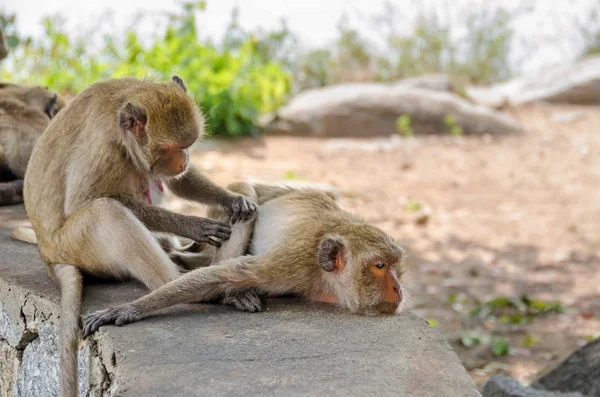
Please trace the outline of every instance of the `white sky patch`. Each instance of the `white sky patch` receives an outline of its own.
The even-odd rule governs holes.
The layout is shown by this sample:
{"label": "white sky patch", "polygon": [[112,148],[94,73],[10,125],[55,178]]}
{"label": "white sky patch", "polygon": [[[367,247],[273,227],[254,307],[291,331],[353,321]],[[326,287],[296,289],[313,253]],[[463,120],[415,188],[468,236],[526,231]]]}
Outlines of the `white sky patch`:
{"label": "white sky patch", "polygon": [[[332,43],[337,34],[336,25],[344,13],[348,16],[350,23],[377,47],[383,43],[382,33],[374,28],[374,16],[383,10],[385,0],[207,0],[207,9],[198,16],[199,35],[203,38],[221,39],[230,18],[231,10],[237,5],[240,9],[240,23],[244,28],[269,30],[278,26],[282,17],[287,19],[291,31],[298,34],[304,47],[321,47]],[[480,0],[391,0],[403,17],[396,26],[399,31],[405,29],[402,24],[409,24],[418,7],[434,8],[443,17],[480,4],[501,5],[511,10],[523,10],[526,14],[514,22],[516,37],[514,51],[511,58],[522,71],[535,71],[542,67],[572,60],[582,45],[566,15],[585,17],[597,0],[497,0],[491,3]],[[41,21],[43,17],[59,13],[66,21],[66,27],[69,32],[87,31],[91,28],[106,32],[124,31],[132,26],[137,13],[143,13],[148,16],[135,26],[136,30],[149,36],[161,30],[166,20],[162,13],[178,11],[180,7],[177,0],[97,0],[86,2],[79,0],[3,0],[0,10],[17,15],[18,28],[22,33],[36,37],[42,34]],[[520,42],[527,40],[536,44],[539,37],[541,45],[526,49]],[[112,13],[114,23],[110,25],[105,17],[107,11]],[[549,36],[559,38],[545,41]]]}

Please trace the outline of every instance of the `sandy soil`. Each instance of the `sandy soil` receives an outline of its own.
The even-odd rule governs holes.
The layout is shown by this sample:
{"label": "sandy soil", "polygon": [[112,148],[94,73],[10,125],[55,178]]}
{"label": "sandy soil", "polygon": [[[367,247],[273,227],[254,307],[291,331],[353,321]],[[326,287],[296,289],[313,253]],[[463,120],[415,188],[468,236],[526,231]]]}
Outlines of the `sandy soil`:
{"label": "sandy soil", "polygon": [[[194,161],[220,184],[249,179],[269,181],[295,180],[332,184],[341,194],[340,205],[390,233],[406,248],[410,255],[404,282],[411,295],[410,306],[440,330],[451,342],[476,382],[481,385],[492,374],[505,373],[527,383],[590,338],[600,334],[600,126],[600,107],[535,105],[511,111],[529,130],[525,136],[498,139],[489,137],[449,137],[397,138],[371,141],[312,139],[273,137],[228,142],[208,141],[203,144],[205,150],[194,153]],[[525,324],[505,324],[495,316],[473,317],[469,313],[487,300],[505,296],[517,298],[522,295],[547,302],[558,301],[566,310],[537,316]],[[509,355],[494,356],[485,336],[507,338],[510,344]],[[458,341],[470,332],[484,340],[467,349]],[[174,207],[184,211],[199,212],[198,207],[183,202],[173,202]],[[420,203],[424,209],[414,211],[415,204]]]}

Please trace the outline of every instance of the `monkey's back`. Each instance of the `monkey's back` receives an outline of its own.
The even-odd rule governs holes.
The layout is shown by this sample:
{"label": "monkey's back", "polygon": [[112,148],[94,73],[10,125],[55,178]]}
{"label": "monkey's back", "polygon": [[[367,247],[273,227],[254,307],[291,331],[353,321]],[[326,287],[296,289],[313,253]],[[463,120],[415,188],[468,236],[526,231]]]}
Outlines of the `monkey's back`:
{"label": "monkey's back", "polygon": [[75,203],[75,207],[84,205],[85,201],[79,200],[74,194],[84,197],[96,194],[92,191],[101,187],[102,181],[97,178],[118,178],[122,175],[111,175],[111,164],[124,161],[118,156],[114,156],[115,133],[117,126],[116,115],[120,99],[129,91],[145,83],[135,79],[122,79],[100,82],[92,85],[73,98],[51,121],[33,150],[24,179],[24,201],[28,216],[38,237],[41,250],[45,243],[46,236],[52,236],[63,224],[67,215],[74,212],[77,208],[68,208],[74,200],[82,203]]}

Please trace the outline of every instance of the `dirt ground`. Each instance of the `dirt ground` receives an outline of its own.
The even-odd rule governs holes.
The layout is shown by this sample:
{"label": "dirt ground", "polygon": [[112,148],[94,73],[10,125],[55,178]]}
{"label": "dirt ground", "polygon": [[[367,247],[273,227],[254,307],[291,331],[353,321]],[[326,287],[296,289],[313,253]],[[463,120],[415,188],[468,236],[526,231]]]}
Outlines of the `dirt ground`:
{"label": "dirt ground", "polygon": [[[527,383],[591,338],[600,334],[600,107],[534,105],[509,111],[529,129],[525,136],[504,138],[478,137],[441,137],[399,138],[367,141],[270,137],[229,142],[209,141],[202,144],[208,152],[196,151],[193,159],[217,182],[223,184],[238,180],[257,179],[265,181],[308,181],[333,185],[341,194],[340,205],[390,233],[405,247],[409,255],[404,283],[410,294],[410,307],[436,327],[449,339],[476,382],[481,386],[491,374],[507,374]],[[534,316],[524,325],[502,322],[501,314],[514,309],[502,308],[501,313],[473,316],[470,312],[475,308],[486,308],[485,301],[503,297],[518,298],[523,295],[534,300],[560,303],[565,310]],[[507,343],[494,356],[491,341],[503,336]],[[198,208],[183,202],[172,202],[178,210],[197,212]],[[471,335],[465,343],[474,345],[466,348],[459,340]]]}

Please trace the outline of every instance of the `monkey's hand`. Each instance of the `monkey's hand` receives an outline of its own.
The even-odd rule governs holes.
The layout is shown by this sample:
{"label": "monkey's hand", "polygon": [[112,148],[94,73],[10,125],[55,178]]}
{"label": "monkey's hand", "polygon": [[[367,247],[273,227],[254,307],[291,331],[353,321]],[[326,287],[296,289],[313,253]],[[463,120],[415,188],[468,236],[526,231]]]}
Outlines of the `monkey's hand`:
{"label": "monkey's hand", "polygon": [[220,248],[222,241],[228,240],[231,234],[231,228],[227,224],[210,218],[192,217],[193,219],[192,227],[184,237],[186,237],[200,243],[207,243]]}
{"label": "monkey's hand", "polygon": [[114,324],[118,326],[137,321],[142,318],[141,312],[129,305],[125,305],[123,306],[102,310],[86,316],[83,322],[83,331],[85,336],[88,336],[98,330],[101,325]]}
{"label": "monkey's hand", "polygon": [[257,205],[251,201],[248,197],[241,195],[235,194],[231,194],[226,198],[222,204],[225,211],[231,220],[232,224],[241,221],[246,221],[250,220],[256,215]]}
{"label": "monkey's hand", "polygon": [[252,289],[236,292],[227,295],[223,298],[222,303],[236,307],[239,311],[258,312],[262,311],[262,303],[261,299],[256,290]]}

